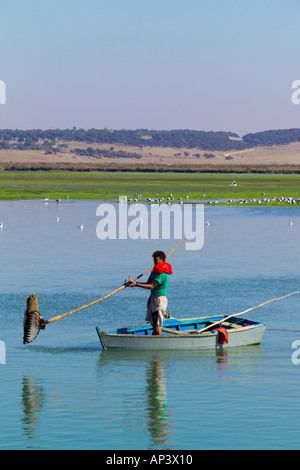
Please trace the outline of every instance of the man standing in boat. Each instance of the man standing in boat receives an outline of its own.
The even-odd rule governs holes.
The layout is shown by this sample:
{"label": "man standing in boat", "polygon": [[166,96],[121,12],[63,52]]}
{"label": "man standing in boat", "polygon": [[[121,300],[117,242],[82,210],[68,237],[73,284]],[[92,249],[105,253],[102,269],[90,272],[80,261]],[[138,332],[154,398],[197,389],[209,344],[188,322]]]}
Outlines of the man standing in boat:
{"label": "man standing in boat", "polygon": [[154,265],[153,269],[146,283],[134,282],[129,275],[129,287],[140,287],[146,289],[151,290],[151,294],[147,302],[147,310],[146,321],[149,321],[153,327],[153,335],[162,335],[161,328],[166,310],[168,301],[166,296],[168,290],[170,275],[173,274],[171,265],[165,261],[166,257],[165,253],[161,251],[157,251],[152,254]]}

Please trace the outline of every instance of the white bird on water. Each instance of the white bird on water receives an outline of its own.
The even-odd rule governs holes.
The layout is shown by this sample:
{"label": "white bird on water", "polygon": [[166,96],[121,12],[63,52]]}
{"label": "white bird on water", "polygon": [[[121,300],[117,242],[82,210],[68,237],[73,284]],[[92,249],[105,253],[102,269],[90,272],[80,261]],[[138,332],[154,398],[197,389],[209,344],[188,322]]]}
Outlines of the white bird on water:
{"label": "white bird on water", "polygon": [[58,223],[59,221],[59,217],[57,215],[56,220]]}
{"label": "white bird on water", "polygon": [[1,231],[3,228],[3,223],[1,221],[0,226]]}
{"label": "white bird on water", "polygon": [[291,226],[295,225],[295,223],[292,219],[291,221],[290,219],[289,224]]}
{"label": "white bird on water", "polygon": [[81,230],[83,230],[83,224],[82,224],[77,227]]}

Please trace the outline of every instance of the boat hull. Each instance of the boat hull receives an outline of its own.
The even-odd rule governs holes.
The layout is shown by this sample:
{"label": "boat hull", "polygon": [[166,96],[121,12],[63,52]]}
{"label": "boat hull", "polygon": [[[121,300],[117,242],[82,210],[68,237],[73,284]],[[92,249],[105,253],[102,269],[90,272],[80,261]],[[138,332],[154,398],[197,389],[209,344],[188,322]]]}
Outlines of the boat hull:
{"label": "boat hull", "polygon": [[220,343],[220,332],[215,330],[203,333],[185,334],[173,334],[169,332],[160,336],[156,336],[148,333],[139,334],[138,327],[131,327],[132,329],[136,328],[137,330],[130,333],[123,334],[116,332],[107,333],[103,331],[98,326],[96,329],[103,349],[108,350],[148,351],[171,350],[186,350],[209,349],[235,347],[260,344],[266,327],[263,323],[251,322],[244,326],[227,329],[228,339],[227,343]]}

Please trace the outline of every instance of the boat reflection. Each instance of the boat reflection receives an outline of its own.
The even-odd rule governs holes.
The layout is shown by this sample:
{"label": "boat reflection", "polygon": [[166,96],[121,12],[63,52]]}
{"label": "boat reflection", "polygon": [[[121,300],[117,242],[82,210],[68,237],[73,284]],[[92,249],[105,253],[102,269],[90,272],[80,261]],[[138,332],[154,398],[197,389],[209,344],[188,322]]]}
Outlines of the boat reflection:
{"label": "boat reflection", "polygon": [[[219,380],[226,382],[230,366],[253,369],[264,360],[263,349],[259,346],[249,346],[249,347],[200,351],[126,351],[122,350],[108,351],[102,351],[98,359],[97,370],[98,375],[107,379],[107,375],[119,373],[126,377],[128,368],[138,368],[137,377],[141,377],[140,370],[144,370],[144,380],[143,391],[138,398],[138,403],[142,403],[143,415],[151,438],[149,446],[152,449],[172,449],[172,412],[169,407],[167,390],[169,385],[166,379],[171,372],[169,387],[174,387],[174,376],[172,372],[174,365],[178,368],[196,368],[200,375],[203,366],[217,367],[219,371]],[[136,416],[135,400],[127,410],[129,417]],[[131,428],[136,424],[128,418],[126,422],[127,431],[131,432]],[[128,399],[125,405],[128,407]]]}
{"label": "boat reflection", "polygon": [[216,361],[219,370],[224,371],[228,370],[228,362],[229,364],[228,355],[228,349],[226,348],[222,349],[219,349],[217,352],[216,357]]}

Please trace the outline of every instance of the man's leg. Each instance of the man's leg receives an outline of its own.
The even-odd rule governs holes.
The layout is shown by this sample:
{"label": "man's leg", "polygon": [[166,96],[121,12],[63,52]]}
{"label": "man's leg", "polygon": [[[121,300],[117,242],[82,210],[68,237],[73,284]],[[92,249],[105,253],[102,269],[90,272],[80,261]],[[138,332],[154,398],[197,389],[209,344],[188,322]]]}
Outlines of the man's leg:
{"label": "man's leg", "polygon": [[162,335],[161,327],[160,326],[158,322],[158,311],[156,311],[152,313],[152,317],[153,335]]}

